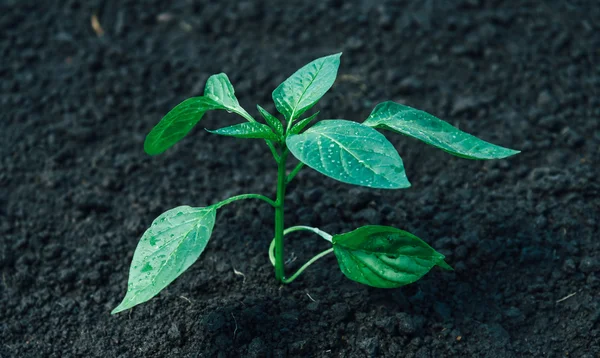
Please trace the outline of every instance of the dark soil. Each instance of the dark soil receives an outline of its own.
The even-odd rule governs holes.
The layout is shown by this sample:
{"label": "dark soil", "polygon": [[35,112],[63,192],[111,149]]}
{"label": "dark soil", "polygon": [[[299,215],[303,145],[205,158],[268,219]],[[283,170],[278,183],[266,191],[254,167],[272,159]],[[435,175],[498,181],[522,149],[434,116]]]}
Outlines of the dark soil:
{"label": "dark soil", "polygon": [[[297,1],[46,1],[4,0],[0,6],[0,357],[273,357],[296,356],[333,357],[600,357],[600,188],[598,167],[600,159],[600,4],[596,1]],[[140,235],[159,213],[179,205],[205,206],[238,193],[274,193],[275,167],[263,142],[211,136],[200,127],[166,154],[153,158],[143,154],[143,138],[168,110],[187,97],[201,95],[207,76],[223,71],[230,76],[243,106],[255,115],[254,103],[270,106],[270,92],[291,73],[314,58],[344,50],[338,82],[318,106],[323,117],[362,121],[377,103],[390,99],[429,111],[486,140],[524,151],[507,161],[463,161],[404,136],[387,135],[403,157],[413,188],[397,191],[370,190],[338,183],[306,168],[289,190],[286,222],[316,226],[336,234],[367,224],[392,225],[415,233],[444,254],[456,270],[450,273],[435,268],[421,281],[400,289],[373,289],[345,279],[332,256],[318,262],[290,286],[277,285],[267,254],[273,223],[273,211],[261,202],[241,201],[220,210],[211,242],[197,264],[151,301],[114,317],[109,314],[125,294],[129,264]],[[287,249],[291,271],[328,244],[311,235],[291,235]],[[210,128],[240,122],[233,114],[211,113],[202,124]],[[100,38],[90,24],[95,13],[104,32]]]}

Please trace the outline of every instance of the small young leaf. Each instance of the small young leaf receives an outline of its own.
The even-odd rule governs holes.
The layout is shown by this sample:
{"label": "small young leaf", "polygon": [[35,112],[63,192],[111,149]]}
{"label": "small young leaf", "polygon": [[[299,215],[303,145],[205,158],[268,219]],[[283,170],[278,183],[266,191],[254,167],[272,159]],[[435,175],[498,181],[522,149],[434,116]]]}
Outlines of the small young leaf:
{"label": "small young leaf", "polygon": [[144,302],[152,298],[173,281],[184,271],[197,260],[205,248],[212,232],[215,220],[216,210],[210,207],[204,208],[194,208],[187,206],[180,206],[165,212],[155,219],[151,226],[143,235],[135,251],[129,273],[128,288],[126,295],[120,305],[113,310],[112,315]]}
{"label": "small young leaf", "polygon": [[225,109],[222,105],[207,97],[193,97],[182,102],[165,115],[162,119],[150,132],[147,136],[144,143],[144,149],[148,155],[156,155],[162,153],[180,140],[199,122],[206,111],[220,109]]}
{"label": "small young leaf", "polygon": [[495,159],[504,158],[519,153],[519,151],[506,148],[489,143],[469,134],[459,130],[450,124],[427,113],[395,102],[388,101],[378,104],[371,114],[363,124],[376,128],[389,130],[412,137],[439,148],[453,155],[469,159]]}
{"label": "small young leaf", "polygon": [[259,105],[257,105],[257,108],[267,123],[275,132],[277,135],[282,136],[283,134],[283,126],[281,122],[274,116],[267,111]]}
{"label": "small young leaf", "polygon": [[205,87],[204,96],[209,98],[222,105],[227,110],[238,114],[246,118],[253,118],[240,106],[235,94],[234,89],[228,77],[225,73],[221,73],[210,76],[206,83]]}
{"label": "small young leaf", "polygon": [[382,134],[371,128],[358,123],[344,120],[322,120],[302,134],[288,136],[286,142],[289,149],[296,158],[307,165],[325,175],[337,180],[347,183],[375,188],[390,189],[406,188],[411,185],[406,177],[403,162],[393,146]]}
{"label": "small young leaf", "polygon": [[349,278],[360,283],[379,288],[394,288],[409,284],[416,281],[426,274],[430,269],[436,265],[448,270],[453,270],[444,260],[444,255],[440,254],[419,238],[405,231],[385,226],[365,226],[348,233],[332,236],[333,248],[342,272]]}
{"label": "small young leaf", "polygon": [[314,105],[332,86],[335,81],[340,61],[341,52],[339,53],[314,60],[297,71],[282,83],[273,91],[272,96],[273,100],[278,111],[283,114],[287,121],[293,121],[303,113]]}
{"label": "small young leaf", "polygon": [[207,130],[208,132],[221,135],[227,136],[231,136],[239,138],[260,138],[270,140],[278,140],[278,136],[274,133],[269,126],[256,122],[246,122],[222,128],[215,130]]}
{"label": "small young leaf", "polygon": [[211,110],[226,110],[241,115],[249,121],[254,122],[253,118],[240,106],[235,94],[234,90],[226,74],[222,73],[210,77],[207,81],[203,97],[196,97],[185,100],[169,112],[151,131],[147,136],[144,144],[144,148],[147,154],[152,155],[160,154],[172,146],[180,140],[199,122],[206,111]]}
{"label": "small young leaf", "polygon": [[292,134],[296,134],[300,133],[315,117],[321,112],[317,112],[312,115],[306,118],[301,120],[294,125],[290,130],[291,135]]}

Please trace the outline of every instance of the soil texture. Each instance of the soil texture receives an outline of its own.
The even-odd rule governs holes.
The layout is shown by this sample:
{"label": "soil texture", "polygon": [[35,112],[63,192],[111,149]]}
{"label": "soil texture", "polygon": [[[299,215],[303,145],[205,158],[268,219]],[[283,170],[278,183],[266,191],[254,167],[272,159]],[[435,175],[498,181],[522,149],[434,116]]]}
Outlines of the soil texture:
{"label": "soil texture", "polygon": [[[600,172],[600,1],[505,1],[497,0],[417,1],[315,1],[3,0],[0,9],[0,357],[563,357],[600,357]],[[419,282],[399,289],[373,289],[345,279],[332,255],[318,262],[291,285],[277,285],[267,254],[273,226],[273,209],[261,202],[241,201],[220,209],[212,239],[198,262],[154,299],[123,314],[109,315],[125,294],[129,264],[140,236],[158,214],[180,205],[205,206],[242,192],[274,195],[276,168],[263,141],[219,137],[203,131],[244,121],[226,112],[213,112],[183,141],[157,158],[143,153],[143,138],[167,111],[186,98],[202,94],[206,79],[213,73],[228,73],[242,105],[254,116],[256,102],[272,111],[271,91],[295,70],[317,57],[344,51],[337,83],[318,105],[320,117],[363,121],[378,102],[392,100],[425,110],[485,140],[523,151],[517,156],[499,161],[467,161],[408,138],[385,133],[401,154],[412,188],[394,191],[352,187],[305,168],[288,190],[286,223],[316,226],[330,233],[344,233],[366,224],[390,225],[412,232],[446,255],[455,272],[434,269]],[[297,232],[286,239],[290,272],[328,245],[324,240]]]}

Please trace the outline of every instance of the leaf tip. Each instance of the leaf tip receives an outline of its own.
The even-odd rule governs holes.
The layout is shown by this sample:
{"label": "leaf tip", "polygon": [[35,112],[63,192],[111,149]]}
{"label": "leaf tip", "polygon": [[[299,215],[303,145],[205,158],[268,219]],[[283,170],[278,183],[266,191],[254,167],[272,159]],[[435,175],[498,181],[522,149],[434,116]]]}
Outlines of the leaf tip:
{"label": "leaf tip", "polygon": [[499,147],[499,151],[493,155],[492,155],[488,157],[483,157],[483,159],[504,159],[518,154],[522,152],[521,151],[508,148],[504,147],[496,146]]}
{"label": "leaf tip", "polygon": [[382,189],[393,189],[391,190],[400,189],[406,189],[411,187],[412,185],[408,180],[407,178],[404,178],[404,181],[401,183],[396,184],[391,186],[388,188],[383,187]]}
{"label": "leaf tip", "polygon": [[511,149],[507,148],[507,151],[508,153],[504,158],[516,155],[521,153],[521,151],[519,150]]}
{"label": "leaf tip", "polygon": [[454,271],[454,270],[449,264],[445,262],[443,258],[438,261],[437,266],[438,266],[443,269],[449,271]]}
{"label": "leaf tip", "polygon": [[114,315],[123,311],[129,308],[129,307],[124,306],[123,302],[122,301],[117,307],[112,310],[110,314],[113,315]]}
{"label": "leaf tip", "polygon": [[336,61],[338,66],[341,61],[341,57],[343,53],[342,52],[338,52],[338,53],[333,54],[327,57],[334,58]]}

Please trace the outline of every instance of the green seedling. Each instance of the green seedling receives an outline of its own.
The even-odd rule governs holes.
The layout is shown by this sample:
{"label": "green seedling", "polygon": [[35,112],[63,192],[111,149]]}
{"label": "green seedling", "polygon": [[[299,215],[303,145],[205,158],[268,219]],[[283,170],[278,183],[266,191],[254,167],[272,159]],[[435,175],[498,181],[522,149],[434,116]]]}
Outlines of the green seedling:
{"label": "green seedling", "polygon": [[[268,252],[278,282],[291,283],[309,266],[321,258],[333,252],[344,275],[357,282],[379,288],[395,288],[417,281],[436,265],[451,271],[443,256],[421,239],[405,231],[385,226],[364,226],[350,232],[332,235],[317,228],[306,226],[284,227],[284,203],[287,186],[305,165],[329,177],[348,184],[384,189],[398,189],[410,187],[402,160],[392,144],[377,129],[403,134],[439,148],[453,155],[469,159],[495,159],[508,157],[519,152],[489,143],[470,135],[427,113],[398,103],[386,102],[377,105],[367,119],[362,123],[338,119],[326,119],[313,123],[317,113],[302,119],[302,115],[314,106],[334,84],[342,54],[334,54],[313,61],[296,72],[274,90],[272,96],[276,108],[284,119],[280,120],[258,105],[258,111],[267,124],[260,123],[240,106],[228,77],[223,73],[211,76],[206,83],[204,96],[187,99],[170,111],[151,131],[146,138],[143,149],[150,155],[158,155],[182,139],[202,118],[208,110],[223,110],[240,115],[246,122],[214,130],[208,132],[220,135],[263,140],[270,150],[278,167],[275,200],[260,194],[241,194],[206,207],[181,206],[167,211],[158,217],[143,235],[135,251],[130,269],[127,293],[121,304],[111,312],[117,313],[149,300],[174,280],[200,257],[211,235],[218,210],[224,206],[242,199],[258,199],[274,207],[274,236]],[[287,275],[284,268],[284,237],[294,231],[309,231],[330,242],[331,247],[315,256],[291,275]],[[291,153],[300,162],[288,173],[286,166]]]}

